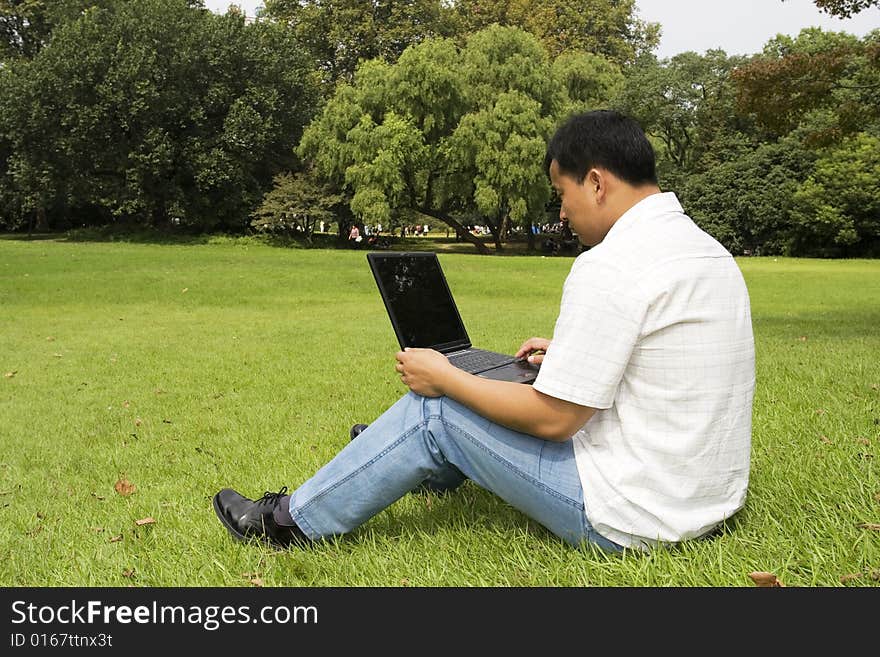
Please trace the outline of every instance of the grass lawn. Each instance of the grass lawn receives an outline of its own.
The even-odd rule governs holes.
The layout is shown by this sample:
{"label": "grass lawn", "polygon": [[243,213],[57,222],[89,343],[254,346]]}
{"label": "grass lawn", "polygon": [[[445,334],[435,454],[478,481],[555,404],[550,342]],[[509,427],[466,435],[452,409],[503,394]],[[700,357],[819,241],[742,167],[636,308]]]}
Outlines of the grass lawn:
{"label": "grass lawn", "polygon": [[[362,252],[280,248],[243,238],[167,244],[0,239],[0,572],[1,586],[753,586],[749,572],[770,571],[788,586],[880,586],[880,261],[829,261],[765,258],[739,259],[750,290],[757,343],[757,373],[750,495],[745,509],[718,536],[643,555],[607,555],[590,548],[573,549],[494,496],[469,483],[448,497],[407,495],[350,536],[306,550],[279,551],[234,543],[213,515],[211,496],[227,485],[253,497],[302,482],[346,444],[351,424],[371,421],[405,391],[393,372],[394,336]],[[530,335],[551,335],[569,258],[479,256],[444,252],[440,256],[474,343],[508,352]]]}

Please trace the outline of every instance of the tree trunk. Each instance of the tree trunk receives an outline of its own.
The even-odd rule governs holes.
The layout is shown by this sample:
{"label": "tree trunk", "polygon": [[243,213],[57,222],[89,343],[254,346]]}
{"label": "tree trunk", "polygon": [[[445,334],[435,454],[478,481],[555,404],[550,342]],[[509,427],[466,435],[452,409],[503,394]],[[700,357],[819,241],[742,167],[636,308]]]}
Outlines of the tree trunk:
{"label": "tree trunk", "polygon": [[504,228],[504,219],[500,224],[496,224],[487,218],[484,219],[489,229],[494,241],[497,253],[503,251],[503,244],[504,238],[503,234]]}
{"label": "tree trunk", "polygon": [[46,209],[42,206],[40,206],[35,210],[36,220],[36,224],[34,228],[38,232],[49,232],[50,228],[47,217]]}
{"label": "tree trunk", "polygon": [[457,234],[461,235],[464,239],[474,244],[480,254],[487,255],[491,254],[491,252],[482,241],[472,234],[458,221],[445,213],[421,207],[423,208],[415,208],[421,213],[442,221],[457,231]]}

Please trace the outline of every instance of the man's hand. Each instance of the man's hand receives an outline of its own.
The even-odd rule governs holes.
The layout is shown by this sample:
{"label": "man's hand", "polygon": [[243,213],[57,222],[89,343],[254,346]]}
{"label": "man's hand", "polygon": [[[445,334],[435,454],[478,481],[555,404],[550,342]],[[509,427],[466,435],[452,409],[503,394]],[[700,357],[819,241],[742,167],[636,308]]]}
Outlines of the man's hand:
{"label": "man's hand", "polygon": [[[482,417],[507,427],[545,440],[566,441],[593,416],[595,409],[552,397],[536,390],[533,386],[507,381],[487,379],[467,373],[455,367],[439,352],[430,349],[408,348],[396,354],[397,362],[395,367],[403,383],[417,394],[428,397],[446,396],[463,404]],[[525,342],[517,353],[517,357],[530,357],[528,362],[539,363],[543,360],[543,351],[550,345],[550,341],[542,338],[531,338]]]}
{"label": "man's hand", "polygon": [[532,337],[523,343],[515,355],[516,358],[526,358],[527,362],[538,365],[542,362],[546,351],[550,344],[550,340],[538,337]]}
{"label": "man's hand", "polygon": [[445,385],[450,378],[460,371],[452,365],[444,355],[432,349],[412,348],[408,348],[396,354],[397,362],[395,368],[400,375],[402,382],[417,394],[428,397],[438,397],[446,394]]}

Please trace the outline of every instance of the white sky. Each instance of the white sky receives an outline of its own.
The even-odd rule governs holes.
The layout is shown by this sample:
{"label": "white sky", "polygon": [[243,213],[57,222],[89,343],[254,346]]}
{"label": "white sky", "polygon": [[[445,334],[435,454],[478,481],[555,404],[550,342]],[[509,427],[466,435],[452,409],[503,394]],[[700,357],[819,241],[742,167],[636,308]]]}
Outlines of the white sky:
{"label": "white sky", "polygon": [[662,27],[661,42],[655,53],[661,59],[689,50],[702,54],[708,49],[721,48],[729,55],[749,55],[761,52],[766,42],[780,33],[794,37],[805,27],[820,27],[826,31],[843,31],[862,37],[874,29],[880,28],[880,8],[874,7],[864,10],[846,21],[830,16],[817,8],[812,0],[694,0],[636,0],[640,18],[647,21],[660,23]]}
{"label": "white sky", "polygon": [[[871,7],[846,20],[835,18],[819,10],[811,0],[698,0],[636,0],[639,16],[643,20],[660,23],[662,27],[661,43],[655,52],[660,59],[690,50],[703,54],[708,49],[721,48],[729,55],[746,55],[759,53],[767,41],[779,34],[784,34],[794,37],[805,27],[820,27],[827,31],[843,31],[862,37],[872,30],[880,28],[880,7]],[[237,5],[249,16],[254,16],[257,8],[263,6],[262,0],[205,0],[205,7],[223,14],[231,3]]]}

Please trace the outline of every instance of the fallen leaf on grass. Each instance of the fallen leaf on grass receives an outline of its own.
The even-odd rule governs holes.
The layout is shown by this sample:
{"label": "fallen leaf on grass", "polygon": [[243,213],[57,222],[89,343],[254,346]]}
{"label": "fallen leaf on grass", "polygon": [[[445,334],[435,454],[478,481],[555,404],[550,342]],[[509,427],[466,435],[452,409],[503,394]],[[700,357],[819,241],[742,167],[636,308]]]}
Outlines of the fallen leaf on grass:
{"label": "fallen leaf on grass", "polygon": [[115,483],[114,488],[117,493],[124,497],[131,495],[136,490],[136,486],[124,478],[121,478]]}
{"label": "fallen leaf on grass", "polygon": [[860,528],[866,529],[874,531],[880,531],[880,523],[861,523],[857,526]]}
{"label": "fallen leaf on grass", "polygon": [[135,525],[140,526],[151,524],[155,524],[156,520],[151,517],[144,517],[146,518],[139,519],[135,521]]}
{"label": "fallen leaf on grass", "polygon": [[50,342],[55,341],[55,337],[51,336],[47,336],[46,339],[47,342]]}
{"label": "fallen leaf on grass", "polygon": [[880,491],[878,491],[874,496],[874,500],[880,503]]}
{"label": "fallen leaf on grass", "polygon": [[863,574],[857,573],[849,574],[840,576],[839,581],[843,584],[861,578]]}
{"label": "fallen leaf on grass", "polygon": [[762,571],[757,571],[749,574],[749,576],[758,587],[785,587],[784,583],[779,580],[775,574]]}
{"label": "fallen leaf on grass", "polygon": [[858,437],[856,441],[863,445],[870,446],[871,442],[867,439],[862,437]]}
{"label": "fallen leaf on grass", "polygon": [[123,540],[123,536],[121,535],[118,535],[110,537],[108,542],[111,543],[119,542]]}
{"label": "fallen leaf on grass", "polygon": [[13,378],[17,373],[17,371],[9,371],[4,374],[5,378]]}
{"label": "fallen leaf on grass", "polygon": [[260,578],[260,573],[256,572],[251,573],[245,572],[247,573],[242,573],[242,577],[254,586],[259,587],[263,587],[263,581],[261,577]]}
{"label": "fallen leaf on grass", "polygon": [[797,339],[800,341],[804,342],[808,340],[807,336],[801,336]]}
{"label": "fallen leaf on grass", "polygon": [[819,437],[821,441],[826,444],[831,444],[834,442],[826,436],[824,435],[823,435]]}
{"label": "fallen leaf on grass", "polygon": [[134,422],[134,423],[136,426],[140,426],[143,422],[144,421],[140,418],[136,418]]}
{"label": "fallen leaf on grass", "polygon": [[134,573],[134,569],[133,568],[129,568],[122,571],[122,575],[127,578],[129,578],[133,577]]}

